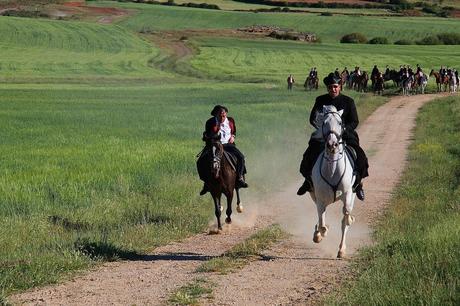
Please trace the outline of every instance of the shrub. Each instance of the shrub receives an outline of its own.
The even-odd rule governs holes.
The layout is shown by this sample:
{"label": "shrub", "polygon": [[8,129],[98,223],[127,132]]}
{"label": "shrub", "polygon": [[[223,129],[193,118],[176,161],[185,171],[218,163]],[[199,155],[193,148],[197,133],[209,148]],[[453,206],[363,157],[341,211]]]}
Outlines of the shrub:
{"label": "shrub", "polygon": [[437,37],[443,44],[448,45],[459,45],[460,43],[460,34],[456,33],[440,33],[442,34],[438,34]]}
{"label": "shrub", "polygon": [[436,36],[429,36],[417,41],[416,40],[416,44],[421,45],[439,45],[443,43],[437,38],[439,37]]}
{"label": "shrub", "polygon": [[373,38],[367,43],[372,44],[389,44],[389,42],[387,38],[385,37],[377,37]]}
{"label": "shrub", "polygon": [[348,34],[342,37],[340,41],[342,43],[367,43],[368,40],[367,39],[363,34],[359,33],[350,33],[352,34]]}
{"label": "shrub", "polygon": [[406,39],[401,39],[403,40],[398,40],[394,42],[394,44],[399,45],[410,45],[415,44],[411,41]]}

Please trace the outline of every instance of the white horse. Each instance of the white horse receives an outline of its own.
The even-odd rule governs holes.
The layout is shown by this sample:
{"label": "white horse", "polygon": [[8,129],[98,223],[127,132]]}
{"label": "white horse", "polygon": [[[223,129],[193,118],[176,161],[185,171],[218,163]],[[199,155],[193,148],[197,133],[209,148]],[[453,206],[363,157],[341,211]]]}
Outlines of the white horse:
{"label": "white horse", "polygon": [[457,81],[455,75],[452,73],[449,78],[449,92],[451,93],[455,93],[457,90]]}
{"label": "white horse", "polygon": [[429,80],[429,76],[424,73],[418,78],[420,78],[416,83],[416,93],[423,94],[425,93],[425,89],[427,85]]}
{"label": "white horse", "polygon": [[323,106],[323,111],[316,114],[316,124],[319,128],[315,133],[314,137],[321,137],[325,143],[325,149],[316,162],[313,168],[312,174],[313,190],[310,194],[317,207],[318,217],[318,223],[315,227],[313,239],[314,243],[319,243],[327,234],[328,228],[325,222],[325,214],[327,206],[339,200],[343,201],[342,236],[337,257],[341,258],[345,256],[346,243],[345,245],[346,234],[350,225],[354,222],[354,218],[351,214],[353,208],[355,196],[352,187],[355,180],[351,159],[342,141],[342,135],[344,130],[341,117],[343,110],[339,111],[333,106]]}
{"label": "white horse", "polygon": [[402,92],[403,95],[410,95],[413,88],[412,87],[414,81],[414,77],[415,76],[411,75],[409,77],[405,79],[401,82]]}

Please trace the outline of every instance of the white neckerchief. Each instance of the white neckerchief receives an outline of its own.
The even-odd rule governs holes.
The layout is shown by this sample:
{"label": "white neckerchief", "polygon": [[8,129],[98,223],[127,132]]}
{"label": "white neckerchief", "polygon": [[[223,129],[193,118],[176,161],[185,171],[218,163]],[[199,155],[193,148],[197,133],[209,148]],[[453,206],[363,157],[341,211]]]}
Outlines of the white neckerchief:
{"label": "white neckerchief", "polygon": [[229,141],[231,137],[231,130],[228,118],[224,118],[226,119],[224,121],[220,123],[221,142],[223,144],[227,144]]}

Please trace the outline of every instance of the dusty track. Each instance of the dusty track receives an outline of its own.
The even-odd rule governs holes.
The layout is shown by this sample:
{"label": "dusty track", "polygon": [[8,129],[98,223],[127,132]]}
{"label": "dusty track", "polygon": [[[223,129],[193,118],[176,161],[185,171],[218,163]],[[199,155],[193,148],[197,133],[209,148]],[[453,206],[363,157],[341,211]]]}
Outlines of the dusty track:
{"label": "dusty track", "polygon": [[[295,195],[297,181],[283,193],[274,194],[269,200],[262,203],[248,200],[244,214],[234,216],[234,224],[225,228],[222,235],[199,234],[182,242],[162,247],[140,260],[109,263],[63,284],[39,289],[11,297],[12,303],[42,305],[76,305],[115,304],[160,305],[165,303],[172,292],[199,276],[194,271],[204,261],[221,254],[259,229],[275,221],[280,223],[293,234],[292,238],[280,243],[266,253],[266,260],[254,261],[240,271],[226,275],[205,275],[217,285],[213,289],[214,300],[200,302],[216,305],[262,305],[311,304],[324,294],[332,290],[346,275],[348,260],[335,260],[339,239],[341,205],[337,204],[328,211],[328,220],[331,230],[327,238],[320,244],[312,244],[313,227],[316,222],[316,210],[309,196],[299,197]],[[421,106],[439,95],[426,95],[409,97],[396,97],[380,108],[362,124],[359,130],[362,145],[369,155],[371,176],[365,180],[366,202],[356,201],[354,212],[357,220],[349,232],[348,251],[351,257],[354,251],[361,246],[371,244],[370,227],[385,207],[405,165],[406,156],[417,111]],[[264,216],[262,211],[272,213]]]}

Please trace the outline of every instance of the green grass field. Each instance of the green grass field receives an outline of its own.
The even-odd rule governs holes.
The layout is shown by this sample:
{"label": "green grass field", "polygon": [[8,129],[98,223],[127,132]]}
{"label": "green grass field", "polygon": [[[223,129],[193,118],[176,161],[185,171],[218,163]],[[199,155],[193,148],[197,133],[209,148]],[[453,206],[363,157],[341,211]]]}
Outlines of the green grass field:
{"label": "green grass field", "polygon": [[108,2],[107,5],[129,8],[138,8],[138,13],[131,18],[123,20],[119,23],[135,31],[139,31],[143,29],[158,30],[173,29],[177,30],[190,29],[220,29],[229,28],[233,29],[256,24],[269,25],[275,25],[285,28],[291,28],[295,30],[315,33],[323,42],[334,43],[338,42],[343,35],[358,31],[366,35],[369,39],[378,36],[385,36],[391,41],[402,39],[417,40],[434,33],[445,32],[453,32],[458,33],[458,19],[409,17],[400,18],[392,17],[360,16],[321,16],[317,14],[295,13],[264,13],[234,12],[151,5],[145,4],[141,5],[129,3],[123,4]]}
{"label": "green grass field", "polygon": [[334,305],[405,305],[410,304],[433,305],[458,305],[460,298],[460,259],[458,252],[460,245],[460,207],[458,203],[460,163],[459,124],[460,98],[453,97],[435,101],[424,107],[417,120],[417,128],[415,132],[415,142],[411,145],[408,169],[399,186],[384,218],[379,224],[375,233],[376,245],[368,249],[361,255],[356,268],[357,279],[342,290],[340,295],[327,303]]}
{"label": "green grass field", "polygon": [[[321,73],[340,67],[357,65],[419,63],[424,67],[458,63],[456,47],[439,47],[340,45],[335,42],[342,32],[358,29],[370,37],[382,31],[394,39],[412,35],[421,37],[423,30],[432,33],[458,23],[449,19],[376,19],[376,27],[369,27],[369,20],[341,16],[323,17],[312,14],[261,14],[217,11],[112,2],[97,2],[101,5],[116,5],[139,9],[138,13],[116,24],[104,25],[82,22],[0,17],[0,132],[2,141],[0,171],[0,303],[11,293],[55,281],[76,270],[84,269],[99,261],[133,257],[159,245],[203,231],[214,217],[210,197],[200,198],[197,194],[201,185],[195,170],[195,155],[202,149],[201,133],[212,106],[219,103],[228,106],[238,125],[238,145],[247,157],[249,189],[241,194],[246,198],[270,190],[282,189],[285,183],[300,179],[298,166],[311,130],[307,123],[308,113],[318,92],[307,93],[302,90],[303,77],[311,66],[317,66]],[[275,41],[238,40],[226,38],[198,37],[190,40],[197,53],[184,67],[170,71],[157,68],[165,53],[149,42],[146,35],[137,36],[139,29],[234,28],[255,23],[279,25],[318,32],[326,43],[315,45]],[[384,102],[385,98],[349,93],[355,98],[362,119]],[[294,92],[287,92],[284,83],[288,73],[296,73],[297,83]],[[398,23],[411,29],[408,33],[399,31]],[[181,69],[190,69],[185,77]]]}

